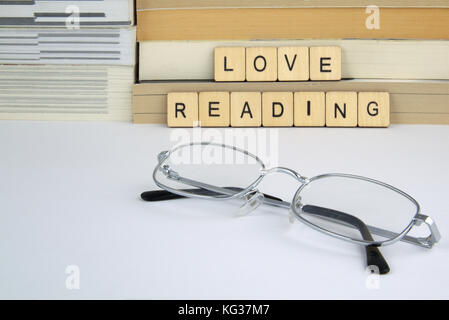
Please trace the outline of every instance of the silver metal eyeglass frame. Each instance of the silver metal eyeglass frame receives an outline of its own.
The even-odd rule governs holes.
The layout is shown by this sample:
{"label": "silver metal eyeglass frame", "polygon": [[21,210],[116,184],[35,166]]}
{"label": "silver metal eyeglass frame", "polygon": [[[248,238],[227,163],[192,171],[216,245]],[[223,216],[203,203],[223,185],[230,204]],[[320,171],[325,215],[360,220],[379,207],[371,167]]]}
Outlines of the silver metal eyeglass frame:
{"label": "silver metal eyeglass frame", "polygon": [[[390,245],[398,241],[402,241],[430,249],[433,245],[439,241],[441,237],[436,224],[430,217],[422,214],[419,203],[412,197],[406,193],[386,183],[366,177],[348,174],[338,173],[332,173],[324,174],[308,178],[291,169],[283,167],[276,167],[268,169],[259,157],[245,150],[232,146],[208,142],[195,142],[177,146],[169,151],[163,151],[158,154],[158,163],[153,172],[153,179],[158,187],[177,195],[193,198],[199,198],[213,200],[228,200],[240,198],[248,198],[257,191],[257,187],[266,175],[274,173],[284,173],[294,178],[301,184],[295,194],[291,203],[285,201],[267,198],[263,198],[263,203],[272,206],[285,208],[291,210],[294,214],[295,218],[316,230],[333,237],[349,242],[366,246],[381,246]],[[342,177],[362,180],[382,186],[402,195],[409,200],[416,206],[416,210],[415,214],[407,226],[399,233],[367,225],[368,230],[373,234],[388,238],[387,240],[381,241],[370,241],[353,238],[332,232],[321,227],[309,221],[301,216],[303,206],[300,200],[300,194],[302,190],[312,182],[319,179],[327,178],[329,177]],[[182,148],[196,145],[210,145],[230,149],[241,152],[255,160],[261,167],[260,175],[247,187],[239,191],[229,189],[208,184],[183,177],[173,170],[168,165],[164,165],[164,161],[168,159],[171,154]],[[162,172],[163,175],[169,179],[191,186],[215,192],[217,196],[194,194],[170,187],[157,180],[157,172]],[[423,222],[429,228],[430,234],[426,237],[416,237],[407,235],[413,227],[422,225]],[[333,221],[345,225],[343,222]]]}

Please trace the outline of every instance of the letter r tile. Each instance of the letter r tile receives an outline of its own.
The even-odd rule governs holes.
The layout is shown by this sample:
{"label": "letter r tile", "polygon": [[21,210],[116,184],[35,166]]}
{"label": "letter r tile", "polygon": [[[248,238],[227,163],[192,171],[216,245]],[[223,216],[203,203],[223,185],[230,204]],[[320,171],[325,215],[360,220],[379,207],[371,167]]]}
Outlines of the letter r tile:
{"label": "letter r tile", "polygon": [[170,127],[190,127],[197,126],[198,120],[198,92],[177,92],[175,93],[168,93],[167,98],[167,125]]}

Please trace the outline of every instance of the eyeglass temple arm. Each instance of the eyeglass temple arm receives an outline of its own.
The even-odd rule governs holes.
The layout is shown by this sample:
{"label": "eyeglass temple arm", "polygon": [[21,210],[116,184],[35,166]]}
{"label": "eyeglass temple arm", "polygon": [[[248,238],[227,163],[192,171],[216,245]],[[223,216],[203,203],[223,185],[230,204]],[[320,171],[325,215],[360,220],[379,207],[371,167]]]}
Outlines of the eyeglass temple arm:
{"label": "eyeglass temple arm", "polygon": [[[302,211],[306,213],[329,219],[329,220],[346,223],[356,228],[360,232],[363,239],[367,241],[374,241],[374,240],[368,228],[364,222],[358,218],[349,214],[345,213],[335,210],[327,208],[316,206],[310,205],[306,205],[302,207]],[[389,266],[385,259],[377,247],[372,245],[368,245],[370,246],[365,246],[366,249],[367,263],[368,266],[377,266],[380,274],[387,274],[390,270]]]}
{"label": "eyeglass temple arm", "polygon": [[[429,249],[441,239],[441,236],[438,228],[435,222],[428,216],[421,214],[417,214],[413,220],[414,225],[418,226],[422,225],[422,223],[426,224],[429,229],[430,234],[426,237],[418,237],[406,235],[399,240],[401,241],[416,245]],[[373,226],[367,225],[367,226],[371,233],[382,236],[388,238],[393,238],[398,237],[399,233],[379,228]]]}
{"label": "eyeglass temple arm", "polygon": [[[366,225],[359,219],[351,215],[334,210],[320,207],[307,205],[302,208],[304,212],[331,219],[333,222],[337,220],[340,224],[345,223],[358,229],[364,240],[373,241],[373,239]],[[388,264],[376,246],[365,246],[366,250],[367,264],[369,266],[377,266],[380,274],[387,274],[390,270]],[[161,201],[175,199],[185,198],[184,196],[178,195],[165,190],[155,190],[153,191],[146,191],[141,194],[141,198],[146,201]],[[203,195],[211,196],[215,196],[219,194],[218,192],[198,188],[200,189],[183,189],[182,191]],[[264,194],[264,198],[276,201],[282,201],[282,199],[266,194]],[[238,192],[242,190],[241,188],[229,187],[225,187],[224,189],[231,191]]]}
{"label": "eyeglass temple arm", "polygon": [[[178,199],[186,198],[186,197],[164,190],[154,190],[150,191],[146,191],[141,194],[141,198],[142,200],[151,202]],[[181,191],[193,193],[198,195],[209,196],[216,196],[224,194],[204,189],[199,188],[197,189],[181,189]],[[269,199],[277,201],[282,201],[282,199],[267,194],[263,194],[265,199]],[[239,192],[243,190],[242,188],[232,187],[225,187],[223,188],[230,191]]]}

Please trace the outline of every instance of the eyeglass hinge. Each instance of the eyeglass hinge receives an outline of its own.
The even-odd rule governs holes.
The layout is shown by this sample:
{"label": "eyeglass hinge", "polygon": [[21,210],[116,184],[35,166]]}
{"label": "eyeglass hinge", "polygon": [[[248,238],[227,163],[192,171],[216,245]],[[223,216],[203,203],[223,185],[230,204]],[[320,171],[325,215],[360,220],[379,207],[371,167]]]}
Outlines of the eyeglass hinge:
{"label": "eyeglass hinge", "polygon": [[429,237],[424,237],[416,239],[420,242],[420,243],[429,248],[432,248],[434,244],[438,242],[441,238],[441,236],[438,228],[434,221],[433,221],[431,217],[421,214],[417,214],[414,218],[415,225],[418,226],[422,225],[422,223],[424,223],[428,226],[430,233]]}

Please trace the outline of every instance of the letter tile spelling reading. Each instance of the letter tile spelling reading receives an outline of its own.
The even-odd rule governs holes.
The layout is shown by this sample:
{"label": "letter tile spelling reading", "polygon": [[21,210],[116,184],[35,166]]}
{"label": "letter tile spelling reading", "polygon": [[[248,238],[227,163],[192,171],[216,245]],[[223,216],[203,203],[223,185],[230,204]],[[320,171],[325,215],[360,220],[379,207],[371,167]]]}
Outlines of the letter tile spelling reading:
{"label": "letter tile spelling reading", "polygon": [[205,127],[228,127],[230,124],[230,96],[229,92],[199,92],[199,114],[200,126]]}
{"label": "letter tile spelling reading", "polygon": [[169,93],[167,99],[167,122],[169,127],[191,127],[197,124],[199,119],[199,126],[210,127],[252,127],[265,126],[269,127],[312,126],[347,127],[386,127],[390,124],[389,92],[350,92],[342,91],[340,92],[213,92],[191,92]]}
{"label": "letter tile spelling reading", "polygon": [[293,92],[262,92],[262,125],[266,127],[276,127],[293,126]]}
{"label": "letter tile spelling reading", "polygon": [[388,127],[390,123],[390,105],[389,96],[388,92],[359,92],[358,97],[358,123],[359,127]]}
{"label": "letter tile spelling reading", "polygon": [[294,92],[294,126],[324,126],[326,121],[325,110],[325,92]]}
{"label": "letter tile spelling reading", "polygon": [[198,118],[198,92],[178,92],[176,93],[168,93],[167,98],[167,123],[169,127],[190,127],[197,126]]}
{"label": "letter tile spelling reading", "polygon": [[231,127],[256,127],[261,126],[262,122],[262,115],[261,96],[261,92],[231,92]]}
{"label": "letter tile spelling reading", "polygon": [[326,92],[326,126],[331,127],[353,127],[357,126],[358,117],[357,116],[358,111],[357,100],[357,92]]}

